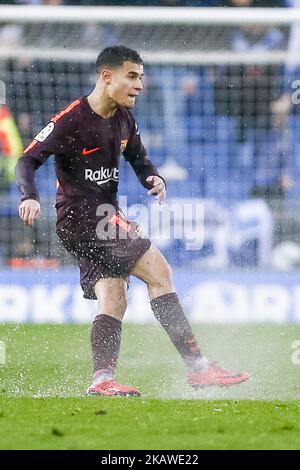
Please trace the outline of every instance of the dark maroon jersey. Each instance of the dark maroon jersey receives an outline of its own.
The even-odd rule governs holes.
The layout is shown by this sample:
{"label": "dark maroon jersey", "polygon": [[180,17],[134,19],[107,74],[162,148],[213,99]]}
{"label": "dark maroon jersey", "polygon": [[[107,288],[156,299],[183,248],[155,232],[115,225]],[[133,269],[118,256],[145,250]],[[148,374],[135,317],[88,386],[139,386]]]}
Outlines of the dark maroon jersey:
{"label": "dark maroon jersey", "polygon": [[119,163],[121,153],[129,161],[140,181],[148,190],[152,187],[146,182],[146,178],[151,175],[159,175],[157,170],[147,158],[145,149],[141,141],[140,134],[134,119],[128,109],[119,106],[112,117],[105,119],[94,112],[91,108],[86,97],[75,101],[55,116],[51,120],[24,151],[23,155],[18,161],[16,168],[16,177],[22,200],[39,198],[34,182],[35,172],[50,156],[54,154],[58,186],[56,201],[56,206],[58,210],[58,219],[63,218],[63,208],[72,208],[76,211],[84,210],[88,207],[91,213],[95,213],[95,208],[102,203],[117,205],[116,201],[119,175]]}

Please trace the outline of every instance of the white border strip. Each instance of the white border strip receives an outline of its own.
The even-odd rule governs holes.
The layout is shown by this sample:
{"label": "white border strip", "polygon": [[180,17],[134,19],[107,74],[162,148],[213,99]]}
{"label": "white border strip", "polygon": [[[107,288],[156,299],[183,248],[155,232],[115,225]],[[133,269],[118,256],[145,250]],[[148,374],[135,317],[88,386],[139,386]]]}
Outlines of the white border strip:
{"label": "white border strip", "polygon": [[51,23],[55,22],[68,23],[73,23],[94,22],[114,24],[126,23],[137,24],[177,24],[186,25],[190,24],[195,25],[199,24],[222,25],[258,24],[279,25],[287,25],[300,22],[300,8],[232,8],[172,7],[111,7],[99,6],[99,7],[27,5],[12,6],[8,5],[4,5],[0,7],[0,21],[4,22],[23,23],[37,23],[44,22]]}
{"label": "white border strip", "polygon": [[[295,64],[300,64],[300,54],[288,54],[287,51],[263,53],[248,53],[246,54],[225,52],[209,52],[205,53],[197,52],[188,52],[180,53],[172,51],[156,52],[146,52],[140,51],[142,58],[146,64],[175,64],[185,65],[241,64],[281,64],[286,62],[287,58]],[[56,60],[60,61],[90,63],[95,62],[99,51],[87,49],[76,49],[72,50],[64,49],[48,49],[21,47],[23,48],[6,48],[0,49],[0,59],[20,59],[18,58],[33,60]]]}

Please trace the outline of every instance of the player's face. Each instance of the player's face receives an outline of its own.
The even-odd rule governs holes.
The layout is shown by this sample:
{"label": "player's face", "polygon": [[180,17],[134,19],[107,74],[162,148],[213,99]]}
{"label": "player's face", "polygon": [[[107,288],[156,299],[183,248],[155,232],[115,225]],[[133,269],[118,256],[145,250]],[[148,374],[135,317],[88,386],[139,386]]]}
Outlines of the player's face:
{"label": "player's face", "polygon": [[133,63],[125,61],[122,66],[112,70],[111,73],[111,78],[110,82],[108,86],[108,91],[110,98],[118,104],[118,105],[130,108],[134,106],[136,98],[143,89],[142,81],[141,81],[143,74],[143,65]]}

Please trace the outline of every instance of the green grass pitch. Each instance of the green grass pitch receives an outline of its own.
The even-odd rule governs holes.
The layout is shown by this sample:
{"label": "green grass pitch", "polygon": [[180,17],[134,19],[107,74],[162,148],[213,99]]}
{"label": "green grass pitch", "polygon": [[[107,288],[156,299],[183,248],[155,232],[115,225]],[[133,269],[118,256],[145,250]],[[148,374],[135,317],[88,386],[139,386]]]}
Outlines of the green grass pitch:
{"label": "green grass pitch", "polygon": [[142,398],[115,398],[85,397],[85,390],[90,383],[91,363],[89,340],[90,325],[0,325],[0,340],[6,344],[6,365],[0,366],[0,449],[218,449],[300,449],[300,366],[292,363],[292,343],[299,338],[299,327],[294,325],[197,325],[195,329],[206,355],[227,367],[250,372],[252,378],[246,383],[226,389],[213,388],[194,391],[185,385],[185,369],[173,346],[159,326],[124,325],[118,381],[140,387]]}

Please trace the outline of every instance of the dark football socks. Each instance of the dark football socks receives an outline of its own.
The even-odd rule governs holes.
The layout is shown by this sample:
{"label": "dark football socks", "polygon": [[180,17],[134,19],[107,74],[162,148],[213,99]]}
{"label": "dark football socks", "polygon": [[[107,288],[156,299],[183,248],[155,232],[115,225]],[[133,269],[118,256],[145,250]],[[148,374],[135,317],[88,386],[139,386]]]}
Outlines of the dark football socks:
{"label": "dark football socks", "polygon": [[207,359],[202,355],[196,338],[180,304],[176,293],[169,293],[153,299],[150,302],[152,310],[156,318],[165,330],[168,335],[189,369],[200,370],[204,369],[208,364]]}
{"label": "dark football socks", "polygon": [[93,367],[94,373],[93,377],[94,381],[107,380],[114,377],[116,365],[118,360],[120,348],[121,336],[122,322],[110,316],[103,314],[101,314],[96,316],[92,326],[91,335],[91,341],[93,361]]}

